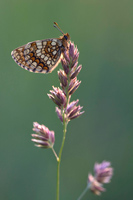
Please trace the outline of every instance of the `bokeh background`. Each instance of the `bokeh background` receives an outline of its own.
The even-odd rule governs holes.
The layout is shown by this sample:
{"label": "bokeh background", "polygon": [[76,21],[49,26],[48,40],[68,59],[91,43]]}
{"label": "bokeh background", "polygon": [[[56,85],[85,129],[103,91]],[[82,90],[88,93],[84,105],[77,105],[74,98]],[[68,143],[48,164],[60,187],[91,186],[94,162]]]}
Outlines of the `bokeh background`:
{"label": "bokeh background", "polygon": [[133,156],[132,152],[133,130],[133,0],[70,0],[65,1],[57,0],[0,0],[0,56],[1,60],[0,69],[0,127],[1,131],[0,142],[0,200],[26,200],[30,199],[35,200],[54,200],[56,193],[56,173],[57,165],[56,160],[50,149],[46,150],[36,148],[31,141],[32,125],[34,121],[45,124],[50,130],[54,130],[56,134],[55,150],[58,154],[62,138],[62,124],[58,119],[55,112],[55,105],[49,99],[47,95],[52,86],[59,86],[57,71],[61,67],[61,63],[51,74],[46,75],[31,73],[22,69],[15,63],[11,57],[10,52],[17,47],[25,44],[31,41],[55,37],[62,35],[52,26],[55,20],[63,30],[71,35],[71,39],[77,45],[80,52],[79,63],[83,65],[82,70],[78,77],[82,82],[81,86],[73,96],[73,100],[80,99],[80,105],[84,106],[85,114],[69,123],[67,135],[61,165],[61,176],[60,199],[65,200],[76,200],[86,186],[88,172],[93,172],[93,167],[95,162],[110,161],[114,169],[114,175],[110,184],[105,185],[107,191],[98,197],[89,192],[84,196],[83,200],[91,199],[108,200],[131,200],[133,196],[132,182],[133,178],[132,172],[133,168]]}

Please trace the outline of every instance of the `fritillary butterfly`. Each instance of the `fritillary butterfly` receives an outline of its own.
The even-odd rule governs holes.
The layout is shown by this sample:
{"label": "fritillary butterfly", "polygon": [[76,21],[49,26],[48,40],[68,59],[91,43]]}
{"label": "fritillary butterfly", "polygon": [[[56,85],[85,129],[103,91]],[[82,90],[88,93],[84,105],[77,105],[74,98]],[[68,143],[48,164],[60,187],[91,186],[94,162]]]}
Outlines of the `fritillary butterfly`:
{"label": "fritillary butterfly", "polygon": [[31,72],[40,73],[50,73],[56,68],[60,61],[63,54],[64,50],[68,48],[68,43],[70,39],[70,37],[68,33],[66,33],[65,35],[56,22],[54,22],[54,27],[55,27],[59,30],[60,30],[63,35],[59,38],[55,38],[40,40],[32,42],[17,48],[11,52],[12,57],[17,64],[23,68]]}

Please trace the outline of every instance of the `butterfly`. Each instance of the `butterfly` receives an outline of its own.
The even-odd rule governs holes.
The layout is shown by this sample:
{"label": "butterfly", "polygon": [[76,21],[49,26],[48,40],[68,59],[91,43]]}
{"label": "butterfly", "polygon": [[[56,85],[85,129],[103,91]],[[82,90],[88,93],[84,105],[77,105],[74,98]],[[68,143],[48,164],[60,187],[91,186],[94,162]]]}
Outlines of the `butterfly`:
{"label": "butterfly", "polygon": [[68,46],[68,43],[70,39],[70,36],[67,32],[65,35],[56,22],[54,22],[54,27],[58,29],[58,30],[64,35],[59,37],[61,38],[53,38],[41,40],[33,41],[35,42],[30,42],[25,45],[19,47],[12,51],[11,54],[12,57],[17,64],[23,68],[31,72],[40,73],[51,73],[58,65],[60,61],[64,51],[67,50]]}

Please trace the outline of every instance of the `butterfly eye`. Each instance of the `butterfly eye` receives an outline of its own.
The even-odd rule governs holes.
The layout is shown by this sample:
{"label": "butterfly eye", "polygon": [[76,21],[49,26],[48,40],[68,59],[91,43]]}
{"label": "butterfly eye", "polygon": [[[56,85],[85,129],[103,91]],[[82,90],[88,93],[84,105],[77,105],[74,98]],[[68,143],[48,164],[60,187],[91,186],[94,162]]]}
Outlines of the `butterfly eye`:
{"label": "butterfly eye", "polygon": [[64,37],[67,41],[68,37],[65,35],[64,36]]}

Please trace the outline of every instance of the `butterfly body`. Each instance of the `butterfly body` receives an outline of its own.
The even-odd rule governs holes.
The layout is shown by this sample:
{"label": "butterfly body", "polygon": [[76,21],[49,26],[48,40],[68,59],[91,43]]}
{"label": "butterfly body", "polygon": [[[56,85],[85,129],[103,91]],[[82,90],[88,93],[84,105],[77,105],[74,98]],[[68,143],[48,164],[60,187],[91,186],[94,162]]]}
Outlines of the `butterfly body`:
{"label": "butterfly body", "polygon": [[60,61],[64,51],[68,48],[68,42],[70,39],[70,37],[68,33],[64,34],[59,38],[55,38],[40,40],[32,42],[29,43],[23,46],[17,48],[11,52],[12,57],[17,64],[23,68],[31,72],[40,73],[50,73],[56,68]]}

